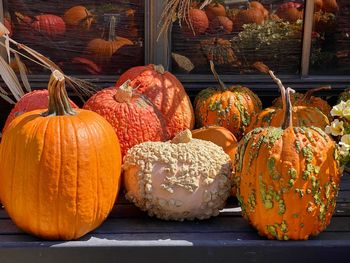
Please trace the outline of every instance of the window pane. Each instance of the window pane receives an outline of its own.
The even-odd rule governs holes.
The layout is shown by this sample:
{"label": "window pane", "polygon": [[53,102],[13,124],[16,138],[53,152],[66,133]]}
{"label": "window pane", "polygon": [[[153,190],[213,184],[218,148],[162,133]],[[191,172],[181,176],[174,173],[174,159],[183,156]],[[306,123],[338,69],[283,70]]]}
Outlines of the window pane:
{"label": "window pane", "polygon": [[[80,1],[74,0],[70,1],[38,0],[8,0],[5,4],[5,22],[12,30],[14,39],[35,49],[50,58],[61,67],[67,74],[90,74],[94,75],[113,74],[118,74],[133,66],[144,64],[144,0],[128,0],[100,1],[96,0]],[[31,74],[39,74],[43,72],[43,68],[27,60],[23,60]]]}
{"label": "window pane", "polygon": [[312,53],[310,63],[311,65],[310,74],[350,74],[350,0],[324,0],[322,8],[319,5],[315,6],[314,21],[314,29],[312,45]]}
{"label": "window pane", "polygon": [[252,68],[252,64],[257,61],[262,61],[279,73],[297,74],[300,68],[302,41],[302,25],[304,1],[297,1],[293,2],[285,1],[264,0],[259,3],[250,4],[246,1],[238,0],[227,0],[222,4],[213,4],[207,7],[202,11],[195,7],[191,9],[190,13],[193,29],[185,24],[181,26],[175,21],[172,31],[172,59],[173,70],[178,73],[190,72],[200,74],[209,74],[208,60],[213,60],[221,74],[257,74],[256,70]]}

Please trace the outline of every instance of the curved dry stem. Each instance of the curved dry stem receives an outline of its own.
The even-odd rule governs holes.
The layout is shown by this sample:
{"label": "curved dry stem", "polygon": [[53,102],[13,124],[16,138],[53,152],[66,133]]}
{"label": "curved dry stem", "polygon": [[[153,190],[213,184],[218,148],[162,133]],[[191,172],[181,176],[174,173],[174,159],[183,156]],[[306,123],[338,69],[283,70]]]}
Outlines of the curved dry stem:
{"label": "curved dry stem", "polygon": [[295,91],[289,87],[286,89],[285,96],[285,103],[286,105],[284,119],[282,126],[282,129],[286,129],[293,126],[292,118],[292,114],[293,108],[290,98],[290,95],[293,93],[295,93]]}
{"label": "curved dry stem", "polygon": [[315,88],[307,91],[301,100],[306,101],[310,100],[312,95],[317,92],[325,90],[330,90],[332,89],[331,86],[320,86],[322,87]]}
{"label": "curved dry stem", "polygon": [[227,88],[223,81],[220,78],[218,74],[215,69],[215,65],[213,61],[211,59],[210,62],[210,68],[213,74],[215,79],[216,79],[219,84],[221,90],[223,91],[227,90]]}

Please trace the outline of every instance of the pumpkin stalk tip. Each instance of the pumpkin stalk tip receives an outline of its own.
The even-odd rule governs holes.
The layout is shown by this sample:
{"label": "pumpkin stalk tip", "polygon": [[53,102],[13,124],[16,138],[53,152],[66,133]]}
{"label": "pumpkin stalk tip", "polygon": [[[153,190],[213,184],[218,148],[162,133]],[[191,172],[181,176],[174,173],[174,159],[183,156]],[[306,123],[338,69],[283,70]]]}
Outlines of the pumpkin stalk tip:
{"label": "pumpkin stalk tip", "polygon": [[131,86],[130,85],[131,80],[128,80],[122,84],[116,91],[116,93],[114,96],[114,98],[117,102],[122,103],[127,103],[131,101],[133,94],[133,90]]}
{"label": "pumpkin stalk tip", "polygon": [[284,130],[288,128],[293,126],[292,115],[293,107],[291,102],[290,95],[293,93],[295,93],[295,90],[294,90],[289,87],[286,89],[285,96],[285,106],[286,104],[285,112],[284,121],[282,125],[282,129]]}
{"label": "pumpkin stalk tip", "polygon": [[165,73],[165,69],[164,69],[163,65],[159,64],[160,65],[153,65],[154,70],[158,73],[160,74],[164,74]]}
{"label": "pumpkin stalk tip", "polygon": [[49,99],[49,103],[48,110],[42,114],[44,117],[49,116],[59,116],[72,115],[76,115],[76,113],[73,109],[69,101],[68,95],[65,86],[65,77],[62,72],[58,70],[54,70],[51,75],[48,86]]}
{"label": "pumpkin stalk tip", "polygon": [[219,84],[220,87],[222,91],[226,91],[227,89],[226,85],[224,83],[221,79],[215,68],[215,65],[213,61],[211,59],[210,61],[210,68],[214,76],[214,77]]}
{"label": "pumpkin stalk tip", "polygon": [[192,134],[190,130],[188,129],[185,130],[179,133],[172,139],[171,143],[175,144],[184,143],[189,143],[192,139]]}
{"label": "pumpkin stalk tip", "polygon": [[330,90],[332,89],[330,85],[326,86],[323,86],[316,88],[308,90],[305,94],[302,99],[303,101],[307,101],[310,100],[313,94],[319,91],[326,90]]}

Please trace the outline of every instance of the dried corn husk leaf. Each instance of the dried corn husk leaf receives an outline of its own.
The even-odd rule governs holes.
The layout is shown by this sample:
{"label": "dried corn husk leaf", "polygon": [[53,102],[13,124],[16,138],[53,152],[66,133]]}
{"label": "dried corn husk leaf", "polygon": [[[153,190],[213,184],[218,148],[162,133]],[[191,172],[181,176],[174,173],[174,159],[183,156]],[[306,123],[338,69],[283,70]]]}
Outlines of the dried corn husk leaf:
{"label": "dried corn husk leaf", "polygon": [[12,68],[8,65],[4,59],[0,56],[0,74],[5,83],[17,101],[24,95],[24,93],[17,77],[15,73]]}
{"label": "dried corn husk leaf", "polygon": [[27,70],[25,66],[22,62],[19,55],[16,52],[15,55],[15,59],[18,66],[18,68],[22,82],[27,91],[27,92],[31,92],[31,88],[30,84],[28,80],[27,74]]}
{"label": "dried corn husk leaf", "polygon": [[7,101],[7,102],[11,104],[15,104],[16,102],[11,99],[8,95],[6,91],[0,86],[0,97]]}
{"label": "dried corn husk leaf", "polygon": [[192,71],[195,67],[189,58],[186,57],[182,55],[176,53],[172,53],[172,57],[173,59],[180,68],[184,70],[188,73]]}

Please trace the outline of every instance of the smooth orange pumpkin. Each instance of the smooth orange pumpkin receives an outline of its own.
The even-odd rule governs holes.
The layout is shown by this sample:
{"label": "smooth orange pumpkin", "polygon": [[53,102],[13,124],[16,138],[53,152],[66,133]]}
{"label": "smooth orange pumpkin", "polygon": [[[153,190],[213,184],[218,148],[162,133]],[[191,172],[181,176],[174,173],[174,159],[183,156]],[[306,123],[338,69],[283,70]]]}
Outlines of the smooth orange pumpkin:
{"label": "smooth orange pumpkin", "polygon": [[216,125],[224,127],[231,131],[237,139],[241,139],[250,123],[253,116],[257,114],[261,111],[261,102],[257,95],[253,93],[250,89],[240,86],[232,86],[228,87],[222,82],[214,68],[214,64],[211,60],[211,69],[220,87],[219,89],[213,88],[208,88],[201,91],[197,96],[195,100],[195,111],[197,127],[201,127],[211,125]]}
{"label": "smooth orange pumpkin", "polygon": [[146,141],[166,141],[169,137],[165,125],[165,118],[153,104],[144,96],[134,91],[129,84],[129,80],[119,87],[103,89],[89,99],[84,106],[84,109],[93,111],[104,117],[113,127],[118,137],[121,147],[123,157],[131,147]]}
{"label": "smooth orange pumpkin", "polygon": [[74,6],[68,9],[64,14],[63,19],[68,26],[76,27],[89,30],[91,26],[94,19],[93,16],[87,8],[83,6],[79,5],[78,6]]}
{"label": "smooth orange pumpkin", "polygon": [[108,40],[101,38],[96,38],[91,40],[88,44],[86,50],[87,53],[93,61],[100,65],[106,64],[110,63],[113,54],[117,52],[120,48],[126,45],[133,45],[132,41],[126,38],[119,37],[115,35],[116,18],[113,15],[110,20],[110,24],[109,31]]}
{"label": "smooth orange pumpkin", "polygon": [[217,33],[223,32],[227,34],[231,33],[233,29],[233,23],[228,17],[224,16],[217,16],[217,17],[210,21],[209,32],[215,34],[219,34]]}
{"label": "smooth orange pumpkin", "polygon": [[236,31],[240,31],[243,30],[243,25],[248,24],[257,24],[259,25],[263,23],[264,21],[264,16],[260,9],[254,8],[248,8],[250,9],[242,10],[240,11],[236,14],[235,19],[233,22],[234,28]]}
{"label": "smooth orange pumpkin", "polygon": [[172,74],[164,69],[163,66],[150,64],[150,65],[134,67],[122,74],[116,84],[117,87],[121,86],[125,82],[130,79],[131,80],[130,85],[133,88],[137,88],[138,92],[144,95],[155,105],[165,118],[165,121],[167,132],[171,138],[181,131],[188,129],[193,129],[194,125],[194,115],[192,105],[188,96],[181,82]]}
{"label": "smooth orange pumpkin", "polygon": [[234,135],[227,129],[223,127],[212,125],[214,126],[209,126],[200,128],[195,130],[191,130],[193,138],[205,140],[210,141],[223,148],[223,149],[230,157],[232,161],[234,160],[236,152],[238,142]]}
{"label": "smooth orange pumpkin", "polygon": [[121,154],[118,139],[111,125],[99,115],[93,112],[71,108],[65,88],[65,77],[58,71],[54,71],[51,76],[48,88],[49,92],[49,110],[39,110],[26,113],[13,120],[3,135],[0,153],[0,197],[7,212],[16,225],[21,229],[29,233],[45,239],[62,240],[70,240],[79,238],[97,227],[105,220],[112,208],[119,189],[119,181],[121,170]]}
{"label": "smooth orange pumpkin", "polygon": [[247,134],[239,143],[236,160],[235,180],[237,184],[237,197],[241,205],[244,218],[249,221],[252,226],[257,229],[260,235],[273,239],[286,240],[290,239],[297,240],[308,239],[310,235],[317,235],[326,228],[330,221],[336,205],[336,199],[339,188],[340,174],[338,162],[335,158],[337,149],[333,140],[323,130],[313,127],[294,127],[292,123],[292,106],[287,92],[286,100],[287,104],[283,125],[279,128],[274,127],[258,128]]}
{"label": "smooth orange pumpkin", "polygon": [[212,3],[208,5],[205,10],[207,17],[208,15],[209,20],[212,20],[216,18],[214,17],[222,16],[226,16],[226,11],[225,6],[219,3]]}

